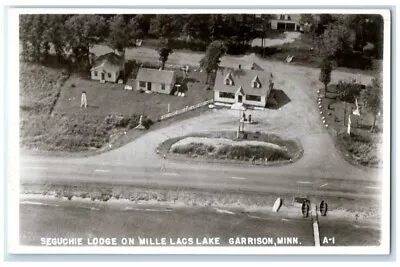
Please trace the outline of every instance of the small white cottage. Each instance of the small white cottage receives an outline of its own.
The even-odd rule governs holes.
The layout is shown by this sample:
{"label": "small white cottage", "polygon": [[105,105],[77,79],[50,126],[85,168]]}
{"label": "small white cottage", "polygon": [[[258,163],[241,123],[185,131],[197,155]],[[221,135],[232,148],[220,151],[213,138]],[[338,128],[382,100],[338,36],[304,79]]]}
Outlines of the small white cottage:
{"label": "small white cottage", "polygon": [[116,83],[119,79],[123,79],[124,75],[124,70],[125,62],[123,58],[116,54],[111,52],[98,57],[95,61],[91,70],[91,80],[98,80],[101,82],[106,82],[104,81]]}

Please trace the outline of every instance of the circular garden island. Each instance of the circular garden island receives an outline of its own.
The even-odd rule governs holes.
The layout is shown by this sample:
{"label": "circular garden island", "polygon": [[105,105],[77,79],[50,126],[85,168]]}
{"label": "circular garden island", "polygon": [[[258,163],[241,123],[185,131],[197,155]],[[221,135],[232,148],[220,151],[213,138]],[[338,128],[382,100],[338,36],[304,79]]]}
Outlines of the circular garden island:
{"label": "circular garden island", "polygon": [[237,138],[237,132],[213,132],[201,134],[195,134],[169,139],[162,143],[158,149],[159,153],[182,159],[184,158],[202,161],[241,163],[245,162],[260,165],[271,165],[291,163],[300,158],[303,154],[303,149],[299,140],[295,139],[288,140],[283,139],[276,135],[257,132],[248,132],[241,134],[240,138]]}

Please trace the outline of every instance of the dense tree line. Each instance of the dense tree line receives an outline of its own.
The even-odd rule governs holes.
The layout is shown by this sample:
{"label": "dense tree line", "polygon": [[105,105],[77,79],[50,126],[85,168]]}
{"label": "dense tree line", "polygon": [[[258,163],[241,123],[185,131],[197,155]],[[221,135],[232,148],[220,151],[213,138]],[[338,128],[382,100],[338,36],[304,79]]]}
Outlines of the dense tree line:
{"label": "dense tree line", "polygon": [[332,59],[337,59],[350,54],[355,51],[364,52],[363,50],[368,43],[372,44],[371,54],[377,58],[381,59],[383,55],[383,18],[381,15],[369,14],[358,14],[338,15],[322,14],[318,15],[312,14],[301,14],[300,22],[304,25],[304,31],[312,36],[318,42],[321,54],[326,55],[330,55]]}
{"label": "dense tree line", "polygon": [[[105,14],[100,15],[90,14],[69,15],[57,14],[34,14],[30,15],[20,15],[20,37],[23,59],[40,62],[50,55],[55,55],[59,62],[66,58],[70,58],[79,65],[85,66],[90,63],[89,51],[91,46],[100,42],[106,43],[110,48],[123,55],[126,48],[135,47],[135,39],[150,38],[161,38],[163,46],[157,49],[165,54],[170,40],[199,41],[207,45],[214,41],[222,41],[226,44],[241,46],[247,44],[253,39],[258,37],[265,38],[272,15],[266,15],[258,16],[250,14],[171,14],[144,15],[126,14],[121,15]],[[383,28],[383,20],[381,16],[364,14],[356,15],[302,14],[301,19],[305,32],[312,35],[318,43],[322,54],[329,55],[333,58],[343,56],[349,51],[357,50],[361,51],[366,44],[370,43],[374,45],[373,53],[378,58],[382,56]]]}

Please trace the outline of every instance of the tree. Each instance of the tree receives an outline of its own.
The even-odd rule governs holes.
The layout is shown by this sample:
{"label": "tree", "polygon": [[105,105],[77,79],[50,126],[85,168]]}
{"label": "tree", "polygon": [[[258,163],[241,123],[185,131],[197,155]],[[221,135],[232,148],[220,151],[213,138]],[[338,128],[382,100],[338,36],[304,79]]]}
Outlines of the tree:
{"label": "tree", "polygon": [[43,51],[49,48],[46,45],[45,33],[49,26],[48,19],[48,15],[36,14],[28,14],[26,15],[20,15],[20,39],[22,44],[23,52],[23,56],[24,60],[30,59],[32,58],[34,62],[39,62],[43,53],[48,51]]}
{"label": "tree", "polygon": [[343,24],[339,23],[335,23],[333,24],[329,24],[327,28],[321,36],[320,41],[320,50],[322,54],[327,55],[333,58],[338,59],[342,57],[346,52],[352,51],[353,47],[354,39],[354,32]]}
{"label": "tree", "polygon": [[124,57],[126,47],[131,47],[133,44],[132,40],[129,35],[129,32],[127,28],[127,24],[124,19],[123,15],[115,15],[110,19],[109,26],[109,35],[107,39],[107,43],[109,47],[118,52],[118,54],[123,55]]}
{"label": "tree", "polygon": [[119,55],[124,57],[126,48],[129,48],[135,46],[135,40],[142,37],[144,33],[141,27],[141,17],[137,16],[132,17],[127,23],[128,17],[124,17],[124,15],[117,15],[112,17],[109,23],[109,35],[107,39],[108,46],[117,51]]}
{"label": "tree", "polygon": [[127,27],[128,34],[130,38],[134,40],[143,38],[145,36],[149,29],[149,18],[144,15],[136,15],[136,16],[130,19],[128,24]]}
{"label": "tree", "polygon": [[104,17],[97,15],[93,15],[79,14],[71,17],[67,20],[65,24],[67,30],[68,42],[69,47],[71,48],[74,55],[79,63],[89,63],[89,57],[90,47],[104,39],[104,33],[107,32],[107,25]]}
{"label": "tree", "polygon": [[316,34],[316,30],[318,22],[317,18],[312,14],[301,14],[300,17],[300,24],[303,25],[304,32],[307,33],[311,34],[314,41],[314,39]]}
{"label": "tree", "polygon": [[158,14],[153,18],[151,19],[150,26],[151,32],[159,38],[162,39],[168,39],[177,35],[177,34],[182,32],[182,30],[183,24],[180,24],[180,18],[176,15],[162,14]]}
{"label": "tree", "polygon": [[325,87],[324,93],[324,97],[326,97],[327,90],[327,86],[330,82],[331,80],[331,76],[332,68],[331,61],[326,57],[325,57],[322,62],[321,65],[321,69],[319,79],[319,81],[323,83]]}
{"label": "tree", "polygon": [[219,68],[220,58],[222,56],[226,53],[226,48],[223,42],[219,41],[213,41],[207,48],[205,56],[200,60],[200,67],[204,69],[207,75],[206,82],[208,85],[209,83],[209,79],[211,72],[215,70],[215,71]]}
{"label": "tree", "polygon": [[360,95],[362,89],[362,85],[354,81],[350,82],[345,82],[341,81],[338,83],[337,90],[338,92],[342,101],[348,102],[350,103],[354,103],[356,98]]}
{"label": "tree", "polygon": [[349,14],[344,17],[343,22],[348,28],[352,29],[355,33],[355,41],[354,48],[359,51],[363,51],[363,47],[369,43],[373,43],[375,55],[378,59],[382,57],[383,40],[383,19],[381,15],[363,14]]}
{"label": "tree", "polygon": [[50,15],[45,15],[48,16],[48,26],[44,32],[44,36],[45,42],[50,43],[56,55],[57,59],[59,63],[63,55],[65,47],[66,47],[65,30],[65,23],[68,18],[69,15],[56,14],[52,14]]}
{"label": "tree", "polygon": [[209,25],[208,29],[210,36],[211,41],[213,41],[221,38],[222,30],[221,31],[222,26],[222,22],[221,17],[219,14],[211,14],[209,20]]}
{"label": "tree", "polygon": [[192,14],[188,16],[186,21],[183,27],[183,31],[185,35],[187,35],[188,39],[192,38],[204,41],[208,41],[210,38],[210,33],[208,29],[209,28],[210,16],[209,14]]}
{"label": "tree", "polygon": [[166,61],[167,61],[170,54],[174,52],[173,51],[168,45],[168,41],[164,40],[161,43],[159,48],[158,49],[159,57],[160,55],[159,59],[161,63],[162,64],[161,69],[164,70]]}
{"label": "tree", "polygon": [[372,113],[374,118],[373,123],[371,127],[371,132],[375,130],[377,116],[382,112],[383,106],[383,89],[382,82],[380,78],[377,78],[373,79],[372,84],[366,87],[366,89],[362,91],[361,98],[363,100],[366,110]]}

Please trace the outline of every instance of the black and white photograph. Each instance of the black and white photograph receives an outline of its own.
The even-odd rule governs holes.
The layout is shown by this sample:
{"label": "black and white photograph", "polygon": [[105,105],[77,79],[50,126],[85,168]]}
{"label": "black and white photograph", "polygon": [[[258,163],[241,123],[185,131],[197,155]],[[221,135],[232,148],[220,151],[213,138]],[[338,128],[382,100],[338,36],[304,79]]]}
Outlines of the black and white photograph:
{"label": "black and white photograph", "polygon": [[386,9],[308,9],[219,9],[215,10],[199,9],[46,9],[15,8],[9,15],[9,25],[14,39],[9,41],[6,60],[10,65],[8,83],[10,118],[8,127],[16,134],[9,141],[9,202],[11,247],[15,253],[70,253],[133,254],[137,253],[246,254],[388,254],[390,245],[390,42],[391,14]]}

